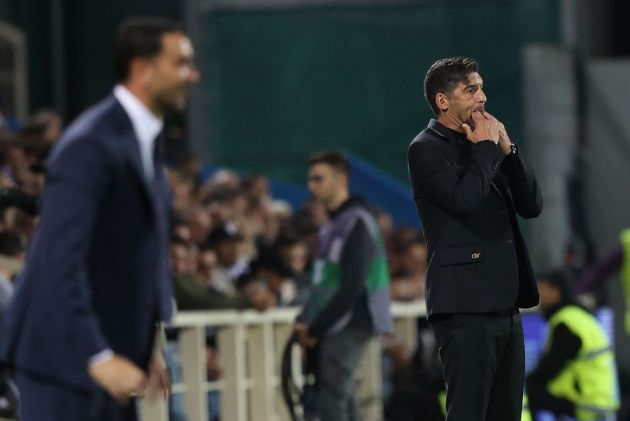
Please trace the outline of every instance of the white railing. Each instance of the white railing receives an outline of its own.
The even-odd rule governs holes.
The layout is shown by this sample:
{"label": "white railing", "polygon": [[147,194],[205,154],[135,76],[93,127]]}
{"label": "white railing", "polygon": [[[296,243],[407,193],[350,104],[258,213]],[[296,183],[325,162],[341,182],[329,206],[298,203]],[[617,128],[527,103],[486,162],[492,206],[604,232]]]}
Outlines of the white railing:
{"label": "white railing", "polygon": [[[272,310],[262,313],[252,311],[215,311],[181,312],[176,316],[173,326],[179,329],[178,343],[182,364],[182,383],[172,385],[172,393],[183,393],[185,411],[189,421],[208,421],[208,406],[207,392],[220,390],[221,421],[290,421],[280,390],[280,367],[283,349],[292,332],[292,327],[299,310],[294,308]],[[363,416],[366,421],[380,421],[382,417],[381,341],[375,338],[369,345],[359,369],[359,399],[362,404]],[[394,337],[414,350],[417,343],[417,329],[416,318],[426,316],[426,309],[423,302],[393,303],[392,310],[395,326]],[[206,327],[215,327],[219,362],[223,370],[223,376],[220,381],[208,382],[206,378],[207,368],[205,345]],[[141,420],[146,421],[169,421],[167,400],[150,401],[145,399],[141,404]]]}

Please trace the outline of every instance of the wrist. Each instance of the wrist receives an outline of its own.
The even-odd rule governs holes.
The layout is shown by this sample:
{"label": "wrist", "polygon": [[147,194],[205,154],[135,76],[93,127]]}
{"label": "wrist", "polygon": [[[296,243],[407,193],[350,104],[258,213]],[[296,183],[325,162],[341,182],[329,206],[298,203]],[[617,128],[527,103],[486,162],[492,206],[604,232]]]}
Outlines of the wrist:
{"label": "wrist", "polygon": [[504,142],[499,142],[499,146],[502,152],[505,156],[507,156],[516,152],[513,152],[513,144],[515,147],[515,145],[508,141]]}

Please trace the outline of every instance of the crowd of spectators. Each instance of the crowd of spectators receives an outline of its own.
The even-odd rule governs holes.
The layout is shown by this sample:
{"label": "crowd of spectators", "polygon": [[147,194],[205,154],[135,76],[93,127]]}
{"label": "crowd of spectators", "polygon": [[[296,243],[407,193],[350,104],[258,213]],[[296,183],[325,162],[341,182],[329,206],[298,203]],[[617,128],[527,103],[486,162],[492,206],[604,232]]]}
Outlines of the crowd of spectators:
{"label": "crowd of spectators", "polygon": [[[300,306],[308,295],[310,267],[317,243],[317,230],[328,218],[325,209],[318,203],[308,201],[299,209],[293,209],[285,202],[271,197],[268,179],[263,175],[241,175],[226,169],[219,169],[206,179],[202,179],[202,162],[192,155],[187,154],[168,166],[167,172],[172,194],[171,264],[177,304],[180,310],[204,310],[234,308],[253,308],[261,311],[278,306]],[[52,111],[44,110],[35,114],[18,130],[10,130],[0,121],[0,238],[1,256],[22,260],[37,221],[37,200],[44,186],[46,158],[62,130],[62,119]],[[393,299],[406,301],[420,299],[424,296],[424,273],[426,269],[426,247],[415,228],[393,228],[392,218],[384,211],[375,209],[388,249]],[[1,297],[6,297],[11,287],[11,274],[5,274],[0,284]]]}
{"label": "crowd of spectators", "polygon": [[0,116],[0,315],[8,303],[13,291],[13,279],[21,267],[29,240],[37,223],[37,202],[44,185],[46,159],[54,143],[61,133],[62,125],[61,118],[52,111],[44,110],[32,116],[20,130],[9,130],[7,122]]}

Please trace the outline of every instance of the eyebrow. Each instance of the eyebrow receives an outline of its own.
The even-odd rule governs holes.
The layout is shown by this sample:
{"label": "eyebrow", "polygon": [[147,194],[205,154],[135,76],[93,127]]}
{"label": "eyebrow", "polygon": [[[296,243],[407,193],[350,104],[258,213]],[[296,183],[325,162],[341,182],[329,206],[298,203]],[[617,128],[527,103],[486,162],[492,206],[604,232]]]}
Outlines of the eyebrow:
{"label": "eyebrow", "polygon": [[476,84],[470,84],[465,86],[464,89],[466,90],[477,87],[483,87],[483,81],[482,83]]}

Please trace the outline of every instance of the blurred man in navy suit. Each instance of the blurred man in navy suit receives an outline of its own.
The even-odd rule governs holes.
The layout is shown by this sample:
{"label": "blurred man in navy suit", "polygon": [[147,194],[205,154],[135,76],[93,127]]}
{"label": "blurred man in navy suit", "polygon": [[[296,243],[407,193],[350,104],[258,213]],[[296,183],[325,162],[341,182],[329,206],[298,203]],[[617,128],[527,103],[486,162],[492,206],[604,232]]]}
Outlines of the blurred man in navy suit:
{"label": "blurred man in navy suit", "polygon": [[24,271],[17,283],[14,299],[3,318],[0,333],[0,358],[12,364],[22,401],[23,421],[62,420],[103,421],[136,420],[136,412],[132,396],[159,391],[168,392],[168,380],[163,362],[154,349],[155,326],[161,321],[170,319],[172,298],[168,265],[168,217],[170,201],[166,178],[157,158],[156,143],[163,126],[163,114],[169,108],[184,109],[189,86],[200,78],[193,61],[193,48],[186,34],[171,21],[153,18],[136,18],[124,22],[118,32],[114,50],[114,70],[118,82],[112,94],[82,114],[63,134],[47,163],[47,179],[41,202],[41,220],[30,246]]}

